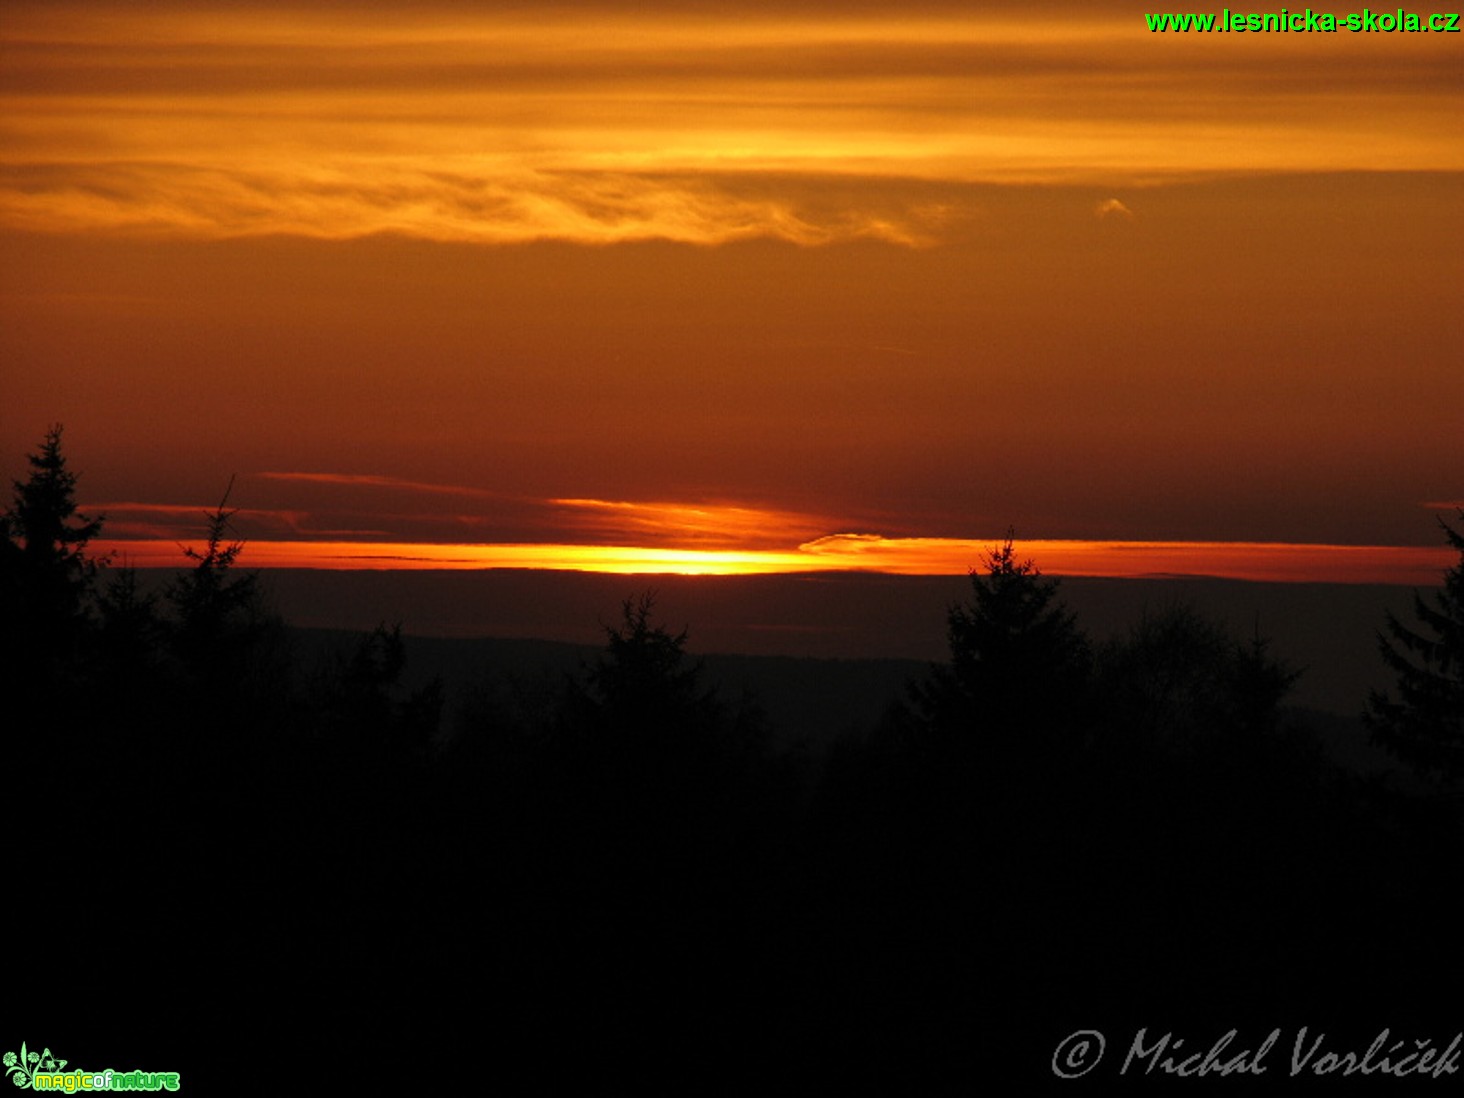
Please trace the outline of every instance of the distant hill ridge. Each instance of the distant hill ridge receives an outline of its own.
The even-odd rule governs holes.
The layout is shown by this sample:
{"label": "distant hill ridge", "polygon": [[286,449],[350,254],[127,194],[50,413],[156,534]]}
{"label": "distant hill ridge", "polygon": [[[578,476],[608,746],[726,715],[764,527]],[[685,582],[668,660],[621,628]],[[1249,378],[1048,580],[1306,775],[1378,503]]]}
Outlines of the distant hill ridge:
{"label": "distant hill ridge", "polygon": [[[766,717],[771,735],[779,746],[821,755],[839,736],[867,733],[891,704],[906,697],[908,684],[928,674],[929,661],[905,659],[849,659],[725,653],[692,654],[703,664],[706,685],[716,688],[723,701],[736,705],[746,691]],[[514,679],[551,688],[592,665],[602,651],[599,646],[533,638],[476,637],[468,638],[408,636],[404,636],[408,661],[403,683],[413,689],[439,677],[445,688],[444,735],[451,735],[459,710],[485,676],[494,676],[501,685]],[[1313,732],[1336,762],[1358,773],[1394,772],[1407,784],[1395,761],[1369,742],[1360,714],[1339,714],[1291,705],[1287,719]],[[304,662],[349,650],[361,634],[353,630],[293,628]]]}
{"label": "distant hill ridge", "polygon": [[[946,609],[970,596],[966,576],[917,577],[865,574],[726,577],[635,576],[502,570],[477,572],[341,572],[270,569],[264,577],[280,611],[294,626],[367,630],[382,622],[397,623],[413,637],[532,638],[597,648],[624,599],[654,589],[657,616],[668,628],[689,630],[689,652],[907,661],[913,669],[947,657]],[[1201,578],[1109,579],[1066,577],[1060,592],[1095,643],[1126,631],[1145,613],[1181,601],[1224,623],[1237,640],[1268,637],[1273,655],[1304,671],[1290,695],[1291,704],[1347,717],[1357,716],[1371,687],[1387,687],[1392,681],[1378,654],[1376,636],[1387,610],[1409,618],[1413,587],[1388,585],[1274,584]]]}

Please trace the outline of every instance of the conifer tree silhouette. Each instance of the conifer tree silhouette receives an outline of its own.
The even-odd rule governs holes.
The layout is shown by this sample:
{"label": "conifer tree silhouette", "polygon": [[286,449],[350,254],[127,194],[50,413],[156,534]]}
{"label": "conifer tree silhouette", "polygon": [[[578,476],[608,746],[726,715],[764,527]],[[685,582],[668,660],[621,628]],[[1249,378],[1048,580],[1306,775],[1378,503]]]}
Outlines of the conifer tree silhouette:
{"label": "conifer tree silhouette", "polygon": [[191,688],[205,698],[233,698],[226,715],[231,719],[243,720],[252,705],[278,706],[287,700],[284,684],[290,673],[290,657],[284,622],[268,608],[257,572],[242,572],[234,566],[245,544],[231,536],[231,519],[238,512],[227,507],[233,484],[232,477],[219,505],[207,515],[207,538],[204,549],[182,547],[193,566],[176,577],[165,592],[171,614],[170,631],[174,654]]}
{"label": "conifer tree silhouette", "polygon": [[1248,645],[1234,642],[1223,623],[1207,617],[1189,603],[1176,602],[1145,613],[1126,635],[1107,643],[1099,653],[1097,678],[1102,699],[1100,716],[1111,734],[1131,743],[1178,745],[1217,736],[1231,742],[1237,735],[1254,739],[1276,732],[1281,724],[1281,704],[1300,674],[1269,654],[1269,642],[1257,633]]}
{"label": "conifer tree silhouette", "polygon": [[233,485],[232,478],[217,508],[207,514],[207,542],[203,552],[188,546],[182,549],[194,566],[177,579],[169,588],[169,598],[178,615],[181,639],[185,645],[212,641],[233,615],[251,606],[256,596],[257,577],[252,574],[238,574],[230,571],[244,546],[243,541],[229,540],[230,521],[237,511],[226,509]]}
{"label": "conifer tree silhouette", "polygon": [[603,720],[623,735],[660,739],[668,735],[688,735],[720,713],[714,692],[701,688],[701,665],[686,658],[687,631],[674,634],[651,622],[655,596],[648,593],[634,601],[626,600],[622,606],[622,623],[617,627],[606,627],[607,645],[588,679]]}
{"label": "conifer tree silhouette", "polygon": [[1053,732],[1070,721],[1079,705],[1090,656],[1089,645],[1073,614],[1058,599],[1058,581],[1045,579],[1032,561],[1018,560],[1011,537],[987,556],[985,572],[971,571],[972,603],[950,607],[948,614],[949,663],[932,669],[931,681],[916,690],[915,702],[928,722],[939,731],[956,734],[975,733],[993,745]]}
{"label": "conifer tree silhouette", "polygon": [[102,529],[103,519],[78,514],[75,493],[78,476],[69,470],[61,448],[62,427],[58,424],[48,430],[37,453],[27,456],[32,472],[25,482],[13,482],[13,502],[0,518],[0,617],[3,621],[5,667],[33,687],[55,682],[77,659],[88,621],[92,593],[99,568],[106,562],[87,555],[87,545]]}
{"label": "conifer tree silhouette", "polygon": [[1414,612],[1419,627],[1411,629],[1390,612],[1386,618],[1386,633],[1378,632],[1379,652],[1396,677],[1397,700],[1388,692],[1373,691],[1365,715],[1373,740],[1418,772],[1438,775],[1452,782],[1464,776],[1464,533],[1439,520],[1448,544],[1460,552],[1460,562],[1445,572],[1443,586],[1431,602],[1415,591]]}

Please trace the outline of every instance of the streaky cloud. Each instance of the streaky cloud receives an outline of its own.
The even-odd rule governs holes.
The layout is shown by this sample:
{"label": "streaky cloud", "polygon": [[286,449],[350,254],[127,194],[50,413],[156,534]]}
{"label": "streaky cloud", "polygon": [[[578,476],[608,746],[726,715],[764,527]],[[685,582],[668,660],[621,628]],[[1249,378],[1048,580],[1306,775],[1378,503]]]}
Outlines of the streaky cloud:
{"label": "streaky cloud", "polygon": [[[1464,170],[1452,123],[1464,106],[1455,51],[1437,41],[1302,41],[1307,36],[1235,36],[1235,41],[1147,34],[1137,14],[937,8],[837,11],[809,8],[769,17],[717,7],[697,13],[580,7],[533,16],[438,6],[366,11],[330,6],[311,11],[245,6],[203,15],[182,5],[20,4],[0,32],[0,225],[40,232],[164,235],[211,239],[282,234],[336,240],[383,234],[486,245],[558,240],[597,245],[660,239],[707,246],[767,237],[810,247],[861,239],[917,248],[946,240],[947,225],[889,190],[889,181],[1131,185],[1225,173]],[[819,181],[858,181],[839,204],[822,202]]]}
{"label": "streaky cloud", "polygon": [[325,472],[276,472],[266,471],[251,475],[266,480],[354,487],[379,488],[431,494],[499,499],[505,498],[504,494],[476,487],[425,482],[384,475],[370,474],[345,474]]}

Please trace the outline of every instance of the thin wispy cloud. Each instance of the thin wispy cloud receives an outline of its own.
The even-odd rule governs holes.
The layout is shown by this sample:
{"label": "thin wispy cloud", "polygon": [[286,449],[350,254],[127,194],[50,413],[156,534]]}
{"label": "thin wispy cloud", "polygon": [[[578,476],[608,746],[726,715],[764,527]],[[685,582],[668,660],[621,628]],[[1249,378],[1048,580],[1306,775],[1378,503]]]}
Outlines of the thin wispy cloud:
{"label": "thin wispy cloud", "polygon": [[267,472],[250,474],[264,480],[318,485],[388,489],[427,494],[472,497],[495,500],[508,498],[502,493],[471,486],[425,482],[384,475],[366,474],[344,474],[328,472]]}
{"label": "thin wispy cloud", "polygon": [[[1116,577],[1200,575],[1269,582],[1387,582],[1432,581],[1447,563],[1447,553],[1435,547],[1357,546],[1240,542],[1173,542],[1095,541],[1035,539],[1018,543],[1019,556],[1033,559],[1044,571],[1056,574]],[[799,546],[799,551],[829,568],[858,568],[903,574],[955,574],[972,569],[980,570],[995,546],[993,541],[931,537],[887,538],[879,535],[850,533],[828,536]]]}
{"label": "thin wispy cloud", "polygon": [[[115,539],[143,539],[174,537],[183,540],[195,539],[204,531],[217,506],[126,502],[95,504],[90,510],[105,517],[104,528],[108,537]],[[241,507],[225,509],[230,513],[233,531],[245,540],[257,536],[274,537],[287,536],[311,539],[328,538],[370,538],[390,536],[389,531],[368,526],[337,527],[318,524],[309,510]]]}
{"label": "thin wispy cloud", "polygon": [[830,518],[791,510],[724,503],[643,502],[587,499],[556,499],[549,502],[557,509],[552,520],[561,531],[597,536],[606,539],[617,538],[700,546],[710,544],[748,548],[786,547],[812,531],[829,528]]}
{"label": "thin wispy cloud", "polygon": [[[357,538],[368,540],[407,540],[538,541],[547,537],[585,543],[712,548],[763,549],[792,546],[848,519],[789,509],[730,501],[649,501],[517,496],[469,485],[419,481],[390,475],[269,470],[241,477],[267,505],[236,509],[235,525],[252,537]],[[112,503],[95,507],[108,515],[107,531],[114,538],[151,537],[194,532],[213,508],[207,505]],[[288,491],[289,506],[278,498],[281,488]],[[477,510],[464,510],[462,504],[479,505]]]}

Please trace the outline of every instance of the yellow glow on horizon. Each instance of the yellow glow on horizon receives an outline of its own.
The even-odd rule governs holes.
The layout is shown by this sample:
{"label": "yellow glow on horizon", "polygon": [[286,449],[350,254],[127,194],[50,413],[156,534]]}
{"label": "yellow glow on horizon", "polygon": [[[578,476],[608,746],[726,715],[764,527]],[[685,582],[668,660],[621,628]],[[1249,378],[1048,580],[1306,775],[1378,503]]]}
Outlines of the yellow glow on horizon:
{"label": "yellow glow on horizon", "polygon": [[[586,571],[619,574],[760,574],[809,570],[811,561],[796,554],[771,551],[709,550],[555,544],[459,544],[251,540],[246,543],[247,568],[316,568],[334,570],[425,570],[537,569],[559,571]],[[187,565],[178,542],[154,540],[94,542],[98,553],[113,552],[119,565],[138,567],[178,567]]]}
{"label": "yellow glow on horizon", "polygon": [[[956,575],[980,569],[994,542],[943,538],[883,538],[873,535],[836,535],[799,546],[796,550],[721,550],[554,544],[447,544],[321,541],[248,541],[240,563],[247,568],[312,568],[332,570],[450,570],[529,569],[617,574],[750,575],[861,571],[908,575]],[[1032,560],[1045,574],[1123,578],[1192,575],[1263,582],[1313,582],[1436,585],[1442,572],[1453,563],[1450,551],[1441,547],[1324,545],[1261,543],[1035,540],[1016,543],[1019,558]],[[144,568],[187,566],[178,542],[158,540],[94,542],[96,553],[113,553],[116,565]]]}

